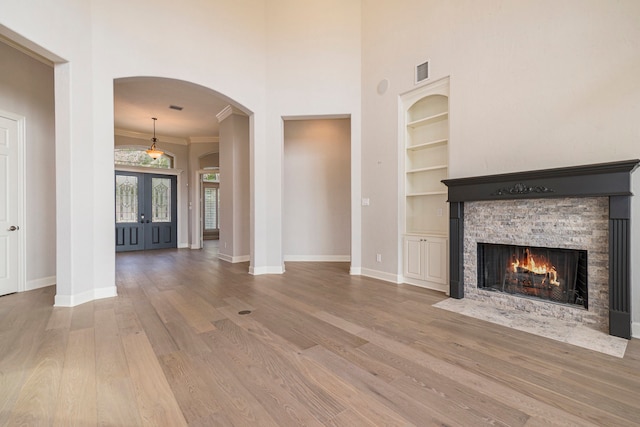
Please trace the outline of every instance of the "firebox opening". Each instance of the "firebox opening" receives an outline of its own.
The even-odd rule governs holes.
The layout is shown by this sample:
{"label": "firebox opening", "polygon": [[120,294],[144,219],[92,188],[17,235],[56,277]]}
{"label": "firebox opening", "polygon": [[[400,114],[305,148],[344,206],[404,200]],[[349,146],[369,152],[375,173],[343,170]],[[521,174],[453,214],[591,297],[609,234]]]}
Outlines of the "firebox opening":
{"label": "firebox opening", "polygon": [[588,308],[587,275],[587,251],[558,248],[550,248],[482,243],[478,243],[477,247],[478,271],[478,288],[546,300],[552,302]]}

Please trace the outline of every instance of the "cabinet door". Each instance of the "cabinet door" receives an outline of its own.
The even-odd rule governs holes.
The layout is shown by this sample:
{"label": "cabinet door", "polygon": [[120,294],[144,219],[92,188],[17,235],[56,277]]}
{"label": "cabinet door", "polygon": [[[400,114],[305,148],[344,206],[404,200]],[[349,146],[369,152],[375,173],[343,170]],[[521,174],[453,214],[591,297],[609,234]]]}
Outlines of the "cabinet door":
{"label": "cabinet door", "polygon": [[423,242],[425,246],[424,252],[426,265],[425,268],[425,279],[432,282],[443,284],[447,284],[447,239],[443,238],[437,238],[429,237]]}
{"label": "cabinet door", "polygon": [[405,277],[424,280],[424,256],[423,252],[424,248],[422,238],[411,236],[407,236],[405,239],[404,273]]}

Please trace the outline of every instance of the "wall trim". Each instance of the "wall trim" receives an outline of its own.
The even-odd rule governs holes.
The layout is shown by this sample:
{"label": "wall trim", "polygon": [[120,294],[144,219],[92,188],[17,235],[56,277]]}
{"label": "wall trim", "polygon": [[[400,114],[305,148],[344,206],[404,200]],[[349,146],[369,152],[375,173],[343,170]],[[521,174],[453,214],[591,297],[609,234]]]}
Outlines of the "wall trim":
{"label": "wall trim", "polygon": [[402,283],[435,291],[441,292],[447,294],[448,290],[448,284],[440,284],[432,282],[426,282],[405,277],[401,279]]}
{"label": "wall trim", "polygon": [[282,274],[286,271],[285,270],[284,266],[274,266],[256,267],[250,266],[249,269],[249,274],[254,275],[278,274]]}
{"label": "wall trim", "polygon": [[350,269],[349,274],[352,275],[362,275],[362,269],[361,267],[357,267],[351,266]]}
{"label": "wall trim", "polygon": [[[148,134],[148,133],[132,131],[124,129],[118,128],[114,128],[114,135],[119,136],[127,137],[137,139],[142,139],[148,141],[150,141],[154,134]],[[183,138],[159,135],[155,135],[159,141],[163,143],[168,143],[182,145],[189,145],[189,141],[187,139]]]}
{"label": "wall trim", "polygon": [[90,290],[85,292],[73,295],[56,295],[54,305],[56,307],[72,307],[89,302],[100,299],[108,298],[117,296],[117,289],[115,285],[111,287],[99,288]]}
{"label": "wall trim", "polygon": [[189,139],[189,143],[192,144],[216,143],[219,143],[219,136],[198,136],[194,137],[190,137]]}
{"label": "wall trim", "polygon": [[284,261],[297,262],[351,262],[351,255],[284,255]]}
{"label": "wall trim", "polygon": [[225,254],[220,254],[219,252],[218,256],[218,260],[219,259],[226,262],[235,263],[247,262],[250,261],[250,255],[233,256]]}
{"label": "wall trim", "polygon": [[366,268],[361,268],[361,276],[369,277],[389,282],[393,283],[398,284],[402,283],[402,279],[400,275],[385,272]]}
{"label": "wall trim", "polygon": [[42,288],[54,285],[56,284],[56,276],[51,276],[42,278],[26,281],[25,291],[28,291]]}
{"label": "wall trim", "polygon": [[216,116],[216,117],[220,123],[221,122],[233,114],[241,115],[243,116],[247,116],[245,113],[238,109],[230,105],[228,105],[220,111]]}
{"label": "wall trim", "polygon": [[640,338],[640,322],[632,322],[632,338]]}

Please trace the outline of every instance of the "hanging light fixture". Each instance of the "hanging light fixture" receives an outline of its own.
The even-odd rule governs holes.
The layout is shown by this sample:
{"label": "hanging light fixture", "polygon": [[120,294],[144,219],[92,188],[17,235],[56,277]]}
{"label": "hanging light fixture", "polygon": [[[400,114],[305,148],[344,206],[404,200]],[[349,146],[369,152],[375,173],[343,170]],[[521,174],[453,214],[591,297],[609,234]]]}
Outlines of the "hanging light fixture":
{"label": "hanging light fixture", "polygon": [[146,152],[153,160],[157,159],[163,155],[164,153],[163,151],[156,149],[156,144],[157,140],[155,130],[155,125],[157,118],[156,119],[155,117],[151,119],[155,122],[153,122],[153,133],[152,144],[150,148],[146,150]]}

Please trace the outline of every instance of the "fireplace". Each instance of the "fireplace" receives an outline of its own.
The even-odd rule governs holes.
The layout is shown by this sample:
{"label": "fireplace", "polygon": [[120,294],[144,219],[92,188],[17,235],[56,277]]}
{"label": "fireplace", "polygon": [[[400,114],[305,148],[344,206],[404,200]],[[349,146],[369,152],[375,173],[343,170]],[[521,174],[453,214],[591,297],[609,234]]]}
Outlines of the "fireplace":
{"label": "fireplace", "polygon": [[551,302],[588,309],[587,250],[582,250],[485,243],[477,243],[477,287],[488,291],[501,292],[524,297],[535,298]]}
{"label": "fireplace", "polygon": [[[448,187],[450,247],[450,294],[454,299],[468,297],[567,320],[629,339],[631,332],[630,222],[631,218],[631,174],[640,162],[636,160],[505,174],[443,180]],[[537,256],[547,257],[547,269],[544,273],[523,265],[524,259],[532,257],[538,266]],[[501,261],[493,260],[487,265],[487,258],[500,257]]]}

